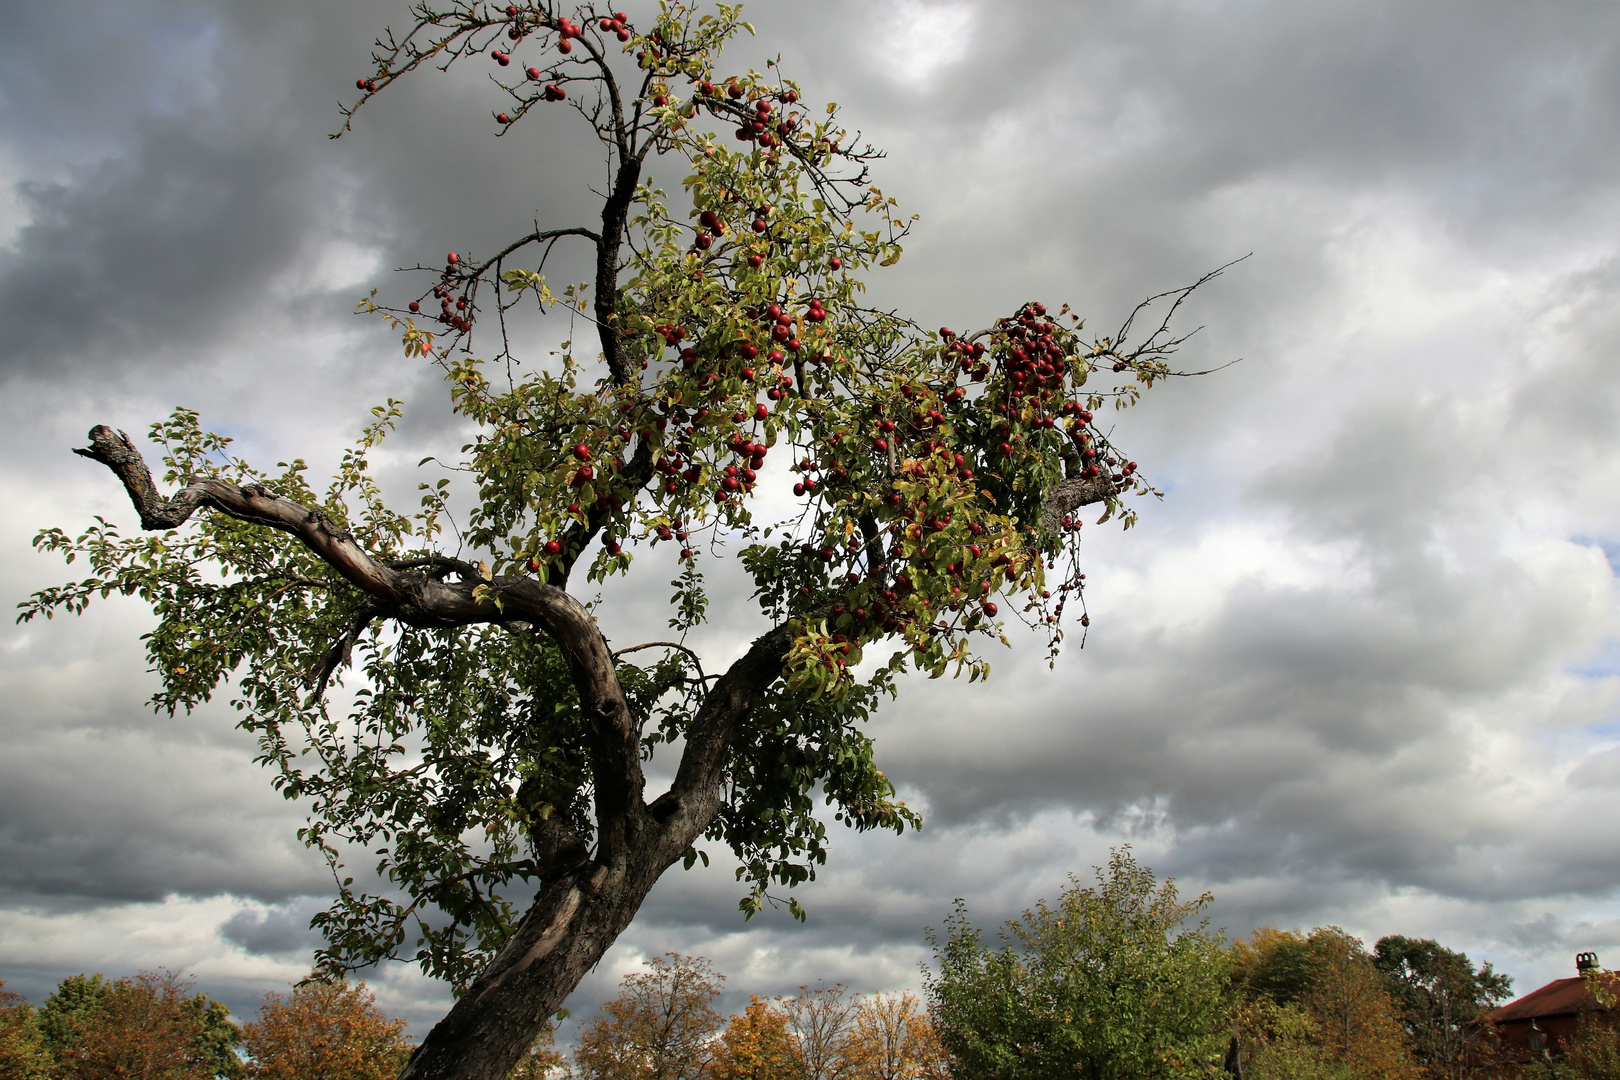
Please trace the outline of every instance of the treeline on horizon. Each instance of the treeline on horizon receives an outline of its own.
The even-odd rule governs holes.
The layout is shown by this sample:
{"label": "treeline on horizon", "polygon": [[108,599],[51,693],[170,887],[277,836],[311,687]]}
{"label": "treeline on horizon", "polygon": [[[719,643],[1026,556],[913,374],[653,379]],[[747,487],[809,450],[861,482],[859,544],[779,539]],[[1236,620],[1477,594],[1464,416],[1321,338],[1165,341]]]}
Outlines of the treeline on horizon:
{"label": "treeline on horizon", "polygon": [[[1231,942],[1199,920],[1212,897],[1181,900],[1172,881],[1160,882],[1125,849],[1117,850],[1091,887],[1074,880],[1052,905],[1044,901],[1003,927],[994,946],[972,925],[960,900],[941,932],[928,932],[937,963],[924,974],[925,994],[852,994],[842,985],[803,987],[797,996],[752,999],[744,1011],[725,1019],[714,1010],[724,979],[705,958],[670,954],[648,961],[584,1024],[572,1053],[559,1052],[548,1030],[510,1080],[1052,1080],[1242,1076],[1254,1080],[1462,1080],[1511,1076],[1534,1080],[1620,1080],[1620,1038],[1607,1011],[1588,1014],[1561,1061],[1518,1063],[1501,1056],[1487,1014],[1509,995],[1512,979],[1432,940],[1386,935],[1372,948],[1335,926],[1303,932],[1264,928]],[[392,1080],[412,1051],[403,1020],[384,1015],[363,982],[308,980],[284,994],[268,993],[256,1020],[237,1026],[226,1009],[171,972],[148,972],[129,979],[71,975],[38,1008],[0,990],[0,1080],[330,1080]]]}

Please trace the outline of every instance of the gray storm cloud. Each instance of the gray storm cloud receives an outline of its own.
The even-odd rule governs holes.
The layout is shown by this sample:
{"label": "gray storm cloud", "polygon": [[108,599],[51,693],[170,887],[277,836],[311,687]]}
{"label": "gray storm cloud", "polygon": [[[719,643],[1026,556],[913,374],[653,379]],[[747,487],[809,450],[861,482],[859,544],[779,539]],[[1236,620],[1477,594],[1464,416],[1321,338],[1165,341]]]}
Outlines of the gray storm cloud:
{"label": "gray storm cloud", "polygon": [[[915,985],[923,934],[962,895],[983,924],[1011,915],[1129,840],[1147,863],[1217,897],[1216,919],[1238,934],[1265,923],[1435,935],[1536,985],[1577,948],[1620,941],[1620,843],[1604,825],[1620,808],[1614,567],[1620,537],[1617,432],[1620,8],[1608,3],[915,3],[876,16],[857,3],[755,3],[735,62],[760,67],[771,55],[889,152],[879,183],[924,217],[905,259],[872,292],[930,324],[979,325],[1029,298],[1072,302],[1101,333],[1144,296],[1252,252],[1189,305],[1187,368],[1240,365],[1155,389],[1117,433],[1167,494],[1128,535],[1087,524],[1091,636],[1048,671],[1034,639],[1017,634],[988,689],[911,681],[876,726],[883,765],[929,817],[920,835],[839,837],[801,926],[775,912],[743,925],[726,869],[670,878],[575,1003],[582,1017],[640,957],[674,949],[711,955],[741,999],[824,978],[870,989]],[[371,404],[393,394],[409,409],[397,445],[378,459],[391,490],[411,500],[417,458],[460,441],[433,374],[401,360],[388,334],[348,313],[368,289],[409,289],[391,269],[497,243],[534,220],[568,224],[586,215],[604,164],[589,144],[536,126],[497,140],[482,72],[419,80],[363,109],[351,137],[326,139],[389,6],[135,1],[18,9],[0,46],[0,282],[5,594],[18,599],[65,572],[27,547],[38,527],[132,518],[115,483],[67,452],[98,421],[139,431],[176,404],[197,408],[263,464],[300,455],[329,468]],[[305,969],[324,870],[293,838],[302,814],[273,793],[225,707],[173,719],[148,712],[139,608],[114,602],[82,619],[9,629],[0,644],[0,979],[37,1000],[66,973],[184,966],[240,1011]],[[603,597],[606,632],[624,641],[663,627],[659,590],[613,587]],[[377,972],[385,1004],[427,1023],[449,998],[405,971]],[[751,624],[740,592],[723,587],[712,646],[736,652]]]}

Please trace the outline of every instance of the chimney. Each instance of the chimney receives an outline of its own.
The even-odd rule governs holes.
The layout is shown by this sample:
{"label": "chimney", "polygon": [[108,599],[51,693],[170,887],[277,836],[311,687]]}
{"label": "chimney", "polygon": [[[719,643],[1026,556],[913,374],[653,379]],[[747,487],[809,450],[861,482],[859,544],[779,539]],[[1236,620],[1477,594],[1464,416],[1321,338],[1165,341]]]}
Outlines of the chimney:
{"label": "chimney", "polygon": [[1583,974],[1590,970],[1599,970],[1598,955],[1594,952],[1586,951],[1576,954],[1576,964],[1578,974]]}

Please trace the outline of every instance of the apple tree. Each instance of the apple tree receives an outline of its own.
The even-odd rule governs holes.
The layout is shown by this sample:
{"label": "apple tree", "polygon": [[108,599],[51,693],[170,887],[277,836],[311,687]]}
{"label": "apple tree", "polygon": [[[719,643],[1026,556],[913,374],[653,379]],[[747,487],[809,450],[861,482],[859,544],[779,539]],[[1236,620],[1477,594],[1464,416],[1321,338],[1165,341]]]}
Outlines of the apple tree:
{"label": "apple tree", "polygon": [[[1150,299],[1112,337],[1088,338],[1071,310],[1031,301],[972,331],[932,330],[864,302],[863,273],[897,262],[911,224],[871,179],[876,153],[780,69],[724,69],[721,48],[747,26],[736,7],[665,3],[641,16],[535,0],[515,4],[422,0],[405,30],[381,35],[343,127],[399,81],[456,65],[485,64],[493,82],[492,137],[541,137],[567,123],[594,134],[611,165],[598,216],[526,228],[495,251],[457,251],[419,271],[418,289],[361,303],[399,333],[407,357],[439,366],[468,443],[448,476],[423,483],[418,507],[389,506],[367,460],[394,427],[401,405],[381,405],[328,484],[313,482],[303,461],[260,470],[183,408],[150,428],[170,494],[163,495],[134,439],[101,425],[78,451],[122,480],[143,532],[126,536],[104,517],[78,535],[48,528],[36,545],[90,566],[85,579],[34,594],[20,618],[75,612],[112,593],[142,598],[157,616],[146,642],[161,710],[191,709],[227,686],[280,791],[309,808],[303,839],[330,860],[338,890],[315,922],[325,937],[317,962],[332,973],[402,958],[455,986],[458,1000],[405,1067],[406,1077],[502,1078],[627,925],[666,869],[695,864],[703,840],[726,845],[738,861],[746,913],[791,895],[824,862],[828,824],[899,831],[916,820],[878,767],[862,723],[907,671],[982,679],[1007,617],[1038,627],[1055,654],[1067,618],[1086,626],[1077,558],[1083,506],[1130,525],[1126,496],[1152,492],[1104,419],[1171,374],[1171,316],[1191,288]],[[669,641],[609,643],[586,596],[607,580],[648,570],[658,544],[678,551]],[[724,559],[752,582],[759,631],[741,657],[713,671],[687,640],[712,615],[704,580]],[[548,282],[547,257],[560,245],[579,245],[594,269],[585,282]],[[530,328],[549,317],[587,329],[548,354]],[[672,786],[648,797],[647,762],[674,754]],[[654,185],[654,162],[681,178],[673,194]]]}

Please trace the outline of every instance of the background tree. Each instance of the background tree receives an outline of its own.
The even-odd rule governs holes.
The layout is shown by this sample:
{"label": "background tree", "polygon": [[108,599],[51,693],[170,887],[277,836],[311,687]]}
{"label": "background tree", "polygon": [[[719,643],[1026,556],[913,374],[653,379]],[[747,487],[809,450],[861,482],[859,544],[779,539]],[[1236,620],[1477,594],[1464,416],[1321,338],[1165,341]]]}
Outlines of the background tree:
{"label": "background tree", "polygon": [[[598,140],[611,177],[594,220],[528,227],[490,252],[450,252],[408,301],[360,306],[389,320],[409,356],[440,365],[470,441],[410,516],[388,506],[368,464],[400,413],[384,404],[323,491],[300,460],[267,472],[228,456],[228,443],[184,409],[150,429],[175,494],[163,497],[132,439],[99,425],[81,453],[116,473],[150,536],[124,537],[104,518],[76,537],[46,529],[38,546],[89,562],[88,578],[34,595],[21,618],[72,611],[113,592],[144,598],[158,618],[146,640],[163,710],[191,709],[227,681],[279,789],[310,807],[303,838],[330,859],[341,893],[315,921],[327,940],[317,959],[334,974],[401,957],[452,983],[460,997],[410,1060],[407,1076],[500,1079],[624,929],[664,870],[701,859],[701,840],[725,843],[742,865],[748,913],[809,879],[826,855],[818,798],[848,827],[901,829],[915,820],[875,762],[862,722],[904,671],[987,677],[982,647],[1003,638],[998,603],[1060,645],[1064,617],[1082,606],[1076,511],[1090,504],[1130,525],[1125,495],[1151,492],[1097,411],[1128,406],[1171,372],[1169,317],[1190,289],[1163,295],[1163,319],[1134,312],[1113,336],[1087,338],[1076,315],[1032,301],[959,336],[863,304],[863,272],[896,262],[910,224],[868,174],[875,156],[779,69],[722,71],[720,49],[744,27],[734,6],[703,12],[670,1],[637,16],[546,1],[421,0],[403,31],[383,33],[347,118],[417,71],[479,62],[493,75],[492,136],[571,119]],[[671,627],[681,639],[710,616],[703,574],[711,551],[736,557],[759,602],[758,631],[740,659],[711,673],[683,640],[610,646],[574,588],[630,572],[636,553],[662,541],[679,547]],[[553,290],[543,271],[559,245],[582,245],[590,266],[584,282]],[[645,764],[662,746],[678,756],[669,790],[647,799]],[[587,334],[547,356],[543,320],[557,311]],[[325,692],[347,673],[360,684],[335,715]],[[774,517],[757,495],[767,482],[796,501]],[[352,850],[378,862],[359,884],[343,863]],[[649,175],[660,159],[681,184],[673,200]]]}
{"label": "background tree", "polygon": [[856,1012],[854,1030],[842,1052],[848,1066],[847,1075],[858,1080],[945,1080],[950,1076],[949,1057],[931,1019],[909,991],[896,994],[874,994],[862,998]]}
{"label": "background tree", "polygon": [[1350,1065],[1355,1075],[1394,1078],[1416,1075],[1402,1024],[1385,982],[1360,941],[1335,927],[1317,929],[1308,940],[1316,963],[1312,982],[1302,1001],[1317,1021],[1324,1044],[1336,1058]]}
{"label": "background tree", "polygon": [[258,1019],[243,1028],[244,1047],[250,1060],[248,1075],[256,1080],[385,1080],[397,1076],[411,1050],[404,1036],[406,1021],[388,1017],[375,1006],[375,997],[363,981],[313,980],[295,986],[289,994],[266,993]]}
{"label": "background tree", "polygon": [[848,1048],[854,1035],[859,999],[850,996],[844,983],[827,986],[801,986],[799,994],[781,1001],[802,1065],[804,1080],[843,1080],[854,1066]]}
{"label": "background tree", "polygon": [[711,1054],[710,1041],[723,1024],[713,1005],[724,977],[714,972],[706,959],[672,953],[645,962],[646,971],[631,973],[622,980],[619,996],[603,1004],[597,1015],[582,1032],[575,1053],[576,1069],[589,1080],[694,1080],[703,1075]]}
{"label": "background tree", "polygon": [[0,981],[0,1076],[13,1080],[47,1080],[55,1071],[55,1063],[39,1025],[37,1011],[19,995],[3,990],[4,983]]}
{"label": "background tree", "polygon": [[1325,1044],[1318,1019],[1299,1003],[1279,1003],[1264,996],[1241,1001],[1235,1006],[1234,1023],[1239,1035],[1237,1042],[1240,1063],[1229,1063],[1228,1071],[1241,1067],[1241,1075],[1252,1080],[1356,1080],[1357,1074],[1350,1065],[1336,1057]]}
{"label": "background tree", "polygon": [[743,1013],[731,1016],[713,1049],[707,1073],[713,1080],[803,1080],[805,1070],[798,1048],[789,1027],[789,1017],[773,1003],[761,1000],[756,994]]}
{"label": "background tree", "polygon": [[109,983],[101,973],[91,975],[79,974],[65,977],[46,999],[38,1014],[39,1027],[48,1049],[55,1059],[64,1060],[81,1046],[83,1033],[100,1021],[105,1009],[106,995]]}
{"label": "background tree", "polygon": [[1307,935],[1270,928],[1259,929],[1246,941],[1234,943],[1231,952],[1231,975],[1241,1003],[1237,1014],[1240,1043],[1251,1072],[1262,1080],[1298,1075],[1342,1076],[1348,1080],[1392,1080],[1419,1075],[1387,981],[1359,940],[1335,927],[1324,927]]}
{"label": "background tree", "polygon": [[1477,1039],[1475,1022],[1510,994],[1511,978],[1496,972],[1488,962],[1476,968],[1465,954],[1446,949],[1433,940],[1392,935],[1381,938],[1374,947],[1372,962],[1389,980],[1390,992],[1408,1037],[1414,1058],[1426,1075],[1445,1080],[1458,1080],[1469,1072],[1469,1048]]}
{"label": "background tree", "polygon": [[1309,990],[1316,973],[1316,958],[1306,934],[1269,927],[1254,929],[1248,939],[1238,939],[1230,944],[1231,978],[1243,998],[1250,1000],[1264,998],[1279,1004],[1298,1004]]}
{"label": "background tree", "polygon": [[234,1050],[242,1035],[228,1019],[228,1008],[202,994],[190,994],[191,983],[171,971],[142,972],[134,978],[106,982],[100,978],[70,977],[47,1002],[41,1022],[64,1080],[110,1080],[137,1076],[147,1080],[210,1080],[241,1077],[244,1066]]}
{"label": "background tree", "polygon": [[1207,894],[1183,903],[1171,881],[1159,884],[1151,870],[1137,864],[1128,847],[1114,850],[1107,871],[1098,868],[1096,887],[1082,887],[1074,879],[1052,907],[1043,902],[1005,926],[1000,950],[986,947],[959,900],[942,942],[930,931],[939,971],[925,978],[934,1020],[963,1080],[1043,1078],[1148,1078],[1205,1075],[1211,1061],[1219,1062],[1227,1040],[1227,959],[1218,935],[1208,932],[1204,923],[1184,925],[1211,901]]}
{"label": "background tree", "polygon": [[555,1027],[548,1024],[509,1074],[506,1080],[547,1080],[560,1074],[566,1075],[567,1057],[555,1047]]}

